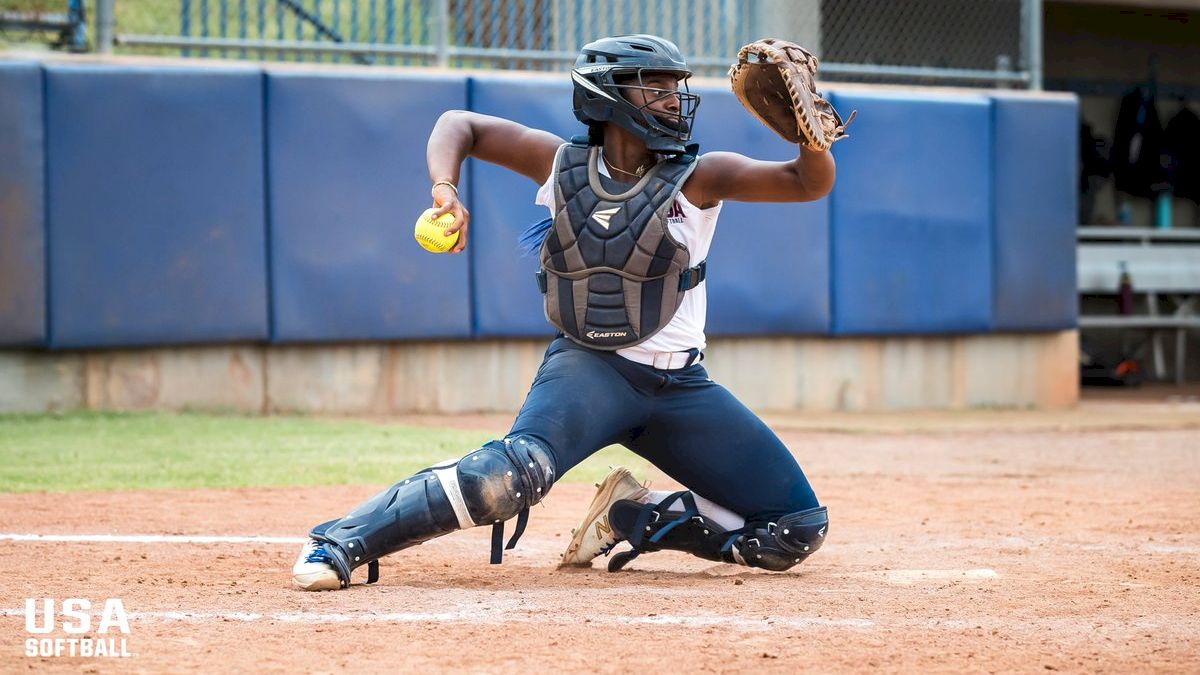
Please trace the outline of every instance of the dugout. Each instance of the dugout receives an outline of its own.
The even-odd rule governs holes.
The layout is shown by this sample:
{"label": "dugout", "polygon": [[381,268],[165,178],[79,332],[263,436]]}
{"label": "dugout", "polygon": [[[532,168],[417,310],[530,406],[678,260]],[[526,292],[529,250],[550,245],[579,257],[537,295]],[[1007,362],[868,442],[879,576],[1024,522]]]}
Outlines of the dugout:
{"label": "dugout", "polygon": [[[1189,0],[1150,0],[1118,2],[1046,2],[1045,7],[1045,88],[1073,92],[1079,96],[1080,137],[1079,186],[1081,336],[1088,352],[1110,364],[1132,356],[1140,363],[1143,379],[1183,381],[1200,379],[1200,333],[1195,308],[1200,289],[1200,107],[1200,2]],[[1131,271],[1132,297],[1120,298],[1120,268]]]}

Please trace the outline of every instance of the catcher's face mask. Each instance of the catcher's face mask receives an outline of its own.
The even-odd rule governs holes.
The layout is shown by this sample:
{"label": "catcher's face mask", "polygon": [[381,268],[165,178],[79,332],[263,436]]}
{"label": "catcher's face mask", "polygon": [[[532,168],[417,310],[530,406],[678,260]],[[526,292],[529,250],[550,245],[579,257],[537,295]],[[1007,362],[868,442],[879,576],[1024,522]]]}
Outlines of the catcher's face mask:
{"label": "catcher's face mask", "polygon": [[614,75],[614,88],[641,113],[645,125],[666,135],[672,135],[682,143],[690,140],[692,126],[699,103],[699,95],[691,93],[688,84],[689,73],[639,69],[635,73]]}
{"label": "catcher's face mask", "polygon": [[586,45],[577,60],[571,76],[574,83],[574,113],[584,123],[613,123],[640,137],[651,151],[667,154],[682,154],[689,139],[700,97],[690,92],[687,83],[691,73],[677,47],[669,41],[648,34],[605,38]]}

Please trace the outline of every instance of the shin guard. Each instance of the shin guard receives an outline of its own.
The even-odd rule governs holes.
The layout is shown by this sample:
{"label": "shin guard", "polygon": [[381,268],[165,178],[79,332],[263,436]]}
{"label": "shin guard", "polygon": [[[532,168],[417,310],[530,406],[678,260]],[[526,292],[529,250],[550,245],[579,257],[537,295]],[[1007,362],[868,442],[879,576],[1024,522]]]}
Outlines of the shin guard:
{"label": "shin guard", "polygon": [[493,526],[492,563],[500,563],[504,521],[518,516],[517,528],[507,547],[512,549],[523,532],[528,516],[528,508],[545,497],[555,478],[553,454],[537,440],[524,435],[491,442],[458,460],[435,465],[391,486],[363,503],[344,517],[315,526],[309,534],[314,539],[326,543],[343,586],[349,585],[352,570],[364,565],[369,565],[368,584],[377,580],[379,558],[459,529],[488,524]]}

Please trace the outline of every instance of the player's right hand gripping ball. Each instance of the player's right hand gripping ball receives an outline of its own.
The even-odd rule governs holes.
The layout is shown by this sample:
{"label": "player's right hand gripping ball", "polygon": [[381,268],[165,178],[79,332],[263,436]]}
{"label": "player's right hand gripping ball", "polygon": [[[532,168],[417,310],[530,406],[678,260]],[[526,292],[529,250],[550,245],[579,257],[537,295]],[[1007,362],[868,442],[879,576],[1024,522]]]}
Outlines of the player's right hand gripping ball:
{"label": "player's right hand gripping ball", "polygon": [[457,243],[459,236],[459,231],[446,236],[445,230],[454,224],[455,220],[452,214],[446,213],[434,219],[433,214],[436,210],[431,208],[424,211],[416,222],[414,235],[417,242],[426,250],[436,253],[443,253],[449,251]]}
{"label": "player's right hand gripping ball", "polygon": [[733,92],[746,108],[787,141],[821,151],[827,150],[835,141],[845,137],[845,127],[855,117],[854,112],[844,122],[832,105],[819,94],[815,84],[818,62],[815,56],[797,44],[774,38],[766,38],[743,46],[738,55],[738,62],[731,66],[729,73]]}

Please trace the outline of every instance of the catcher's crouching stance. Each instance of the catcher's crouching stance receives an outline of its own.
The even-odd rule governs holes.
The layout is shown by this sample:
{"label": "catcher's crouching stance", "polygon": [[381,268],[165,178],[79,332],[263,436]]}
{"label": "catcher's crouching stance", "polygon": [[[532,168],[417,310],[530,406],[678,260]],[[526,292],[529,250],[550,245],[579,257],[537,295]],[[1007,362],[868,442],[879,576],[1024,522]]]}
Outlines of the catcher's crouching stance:
{"label": "catcher's crouching stance", "polygon": [[[505,520],[518,518],[509,549],[524,532],[529,507],[543,499],[557,478],[606,445],[623,444],[689,489],[673,493],[649,490],[618,466],[602,483],[562,557],[562,565],[584,565],[601,555],[611,555],[608,568],[617,572],[640,554],[673,549],[713,560],[782,572],[802,562],[824,543],[829,520],[794,456],[768,427],[709,375],[703,365],[707,257],[723,201],[800,202],[820,199],[831,191],[835,172],[828,146],[844,134],[844,122],[815,89],[816,59],[794,44],[768,39],[745,46],[730,73],[734,91],[745,106],[798,149],[794,160],[770,163],[727,151],[702,154],[689,142],[699,97],[686,88],[691,72],[675,44],[651,35],[605,37],[585,46],[573,69],[574,111],[589,133],[569,140],[507,120],[463,111],[446,112],[430,135],[427,157],[437,215],[454,214],[455,254],[466,246],[469,215],[456,190],[461,164],[470,156],[509,168],[540,185],[536,200],[551,216],[526,231],[522,241],[541,251],[537,283],[544,297],[546,317],[558,330],[509,434],[453,461],[431,467],[380,492],[345,517],[315,526],[292,571],[296,584],[310,591],[346,588],[355,569],[368,566],[367,583],[378,579],[377,559],[458,529],[492,524],[492,563],[501,562]],[[613,554],[622,540],[631,548]]]}

